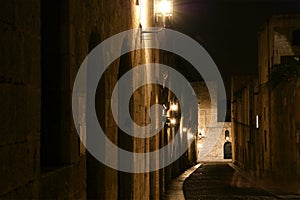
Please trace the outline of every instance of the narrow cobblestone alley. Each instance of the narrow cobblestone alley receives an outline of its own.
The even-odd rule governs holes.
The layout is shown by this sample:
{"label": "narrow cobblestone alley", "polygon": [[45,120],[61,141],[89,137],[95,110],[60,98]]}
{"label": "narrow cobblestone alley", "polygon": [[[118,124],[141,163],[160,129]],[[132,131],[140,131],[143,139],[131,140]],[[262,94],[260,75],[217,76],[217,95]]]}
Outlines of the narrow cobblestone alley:
{"label": "narrow cobblestone alley", "polygon": [[300,199],[300,0],[97,0],[2,0],[0,10],[0,200],[21,200],[25,199],[44,200],[140,200],[293,199]]}
{"label": "narrow cobblestone alley", "polygon": [[257,187],[244,178],[237,172],[226,163],[224,162],[207,162],[202,165],[190,176],[185,180],[183,187],[184,191],[185,199],[190,200],[198,199],[202,200],[207,199],[265,199],[277,199],[276,197],[269,193]]}

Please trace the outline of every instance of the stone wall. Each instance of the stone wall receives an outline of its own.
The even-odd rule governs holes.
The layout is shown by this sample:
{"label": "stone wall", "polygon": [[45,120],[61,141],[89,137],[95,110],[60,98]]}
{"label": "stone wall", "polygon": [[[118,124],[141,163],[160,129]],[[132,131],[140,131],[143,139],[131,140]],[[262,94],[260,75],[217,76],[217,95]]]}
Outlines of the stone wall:
{"label": "stone wall", "polygon": [[[111,199],[160,199],[171,178],[177,175],[192,163],[195,152],[191,149],[173,164],[163,169],[148,173],[135,174],[120,172],[105,166],[98,161],[86,151],[77,134],[75,127],[79,128],[81,136],[86,134],[89,121],[85,119],[87,106],[85,94],[77,98],[80,105],[79,121],[73,122],[71,105],[73,85],[78,69],[90,51],[101,42],[117,33],[139,27],[141,16],[145,14],[150,17],[143,19],[142,26],[147,27],[151,26],[153,21],[151,17],[153,6],[149,1],[145,1],[148,5],[142,8],[136,4],[136,0],[124,1],[107,1],[99,0],[70,2],[65,0],[41,1],[32,0],[31,3],[8,1],[0,8],[0,33],[2,66],[0,70],[0,107],[1,111],[0,158],[0,198],[8,198],[83,199],[88,198]],[[120,147],[137,152],[149,152],[162,147],[173,138],[166,138],[163,130],[154,137],[143,140],[129,138],[121,132],[113,118],[110,107],[112,91],[119,78],[126,72],[134,67],[147,62],[162,62],[171,66],[175,64],[172,55],[164,55],[156,50],[148,50],[135,51],[122,56],[111,64],[99,82],[96,97],[96,107],[99,121],[107,136],[112,142]],[[149,123],[149,106],[161,102],[161,87],[151,85],[139,89],[134,93],[130,107],[132,118],[136,123],[144,125]],[[142,168],[148,169],[149,165],[149,160],[137,161]],[[135,41],[123,41],[124,45],[130,42],[141,45],[147,40],[140,41],[140,37]],[[146,80],[152,72],[148,72],[146,76],[140,78]],[[166,98],[168,102],[171,98],[170,91]],[[117,47],[117,51],[121,52],[121,47]],[[104,56],[109,57],[109,51]],[[159,111],[155,115],[162,115]],[[117,152],[114,158],[118,159]],[[156,121],[157,125],[162,122]],[[153,159],[158,162],[159,158]]]}
{"label": "stone wall", "polygon": [[[287,180],[299,180],[300,175],[299,170],[300,166],[299,165],[300,161],[299,158],[300,154],[299,137],[299,94],[300,90],[299,86],[300,82],[299,80],[294,80],[292,81],[284,81],[273,90],[271,96],[272,100],[271,105],[271,120],[270,120],[272,136],[272,142],[270,146],[272,153],[271,159],[272,165],[272,170],[275,175],[280,179],[281,178]],[[282,91],[286,91],[283,94]]]}
{"label": "stone wall", "polygon": [[[299,174],[299,168],[298,115],[299,111],[298,104],[299,82],[296,77],[292,80],[282,79],[276,86],[270,82],[270,75],[273,69],[273,65],[283,63],[285,55],[293,57],[300,54],[299,50],[300,46],[293,43],[293,31],[300,29],[300,17],[297,15],[276,15],[271,17],[265,25],[259,35],[258,45],[259,49],[258,61],[258,81],[253,81],[245,76],[232,78],[232,115],[234,119],[232,124],[233,134],[233,140],[234,162],[250,173],[258,177],[262,177],[266,180],[272,180],[267,184],[271,183],[280,185],[279,189],[287,191],[297,191],[299,187],[297,181]],[[283,186],[288,182],[289,187]]]}
{"label": "stone wall", "polygon": [[[58,22],[54,21],[54,26],[58,26],[54,31],[45,16],[45,4],[38,1],[29,2],[6,2],[1,8],[1,30],[2,50],[1,59],[3,63],[0,74],[1,80],[1,120],[3,121],[1,129],[1,166],[0,197],[5,198],[48,198],[52,197],[71,198],[85,198],[85,159],[77,154],[78,142],[72,123],[69,98],[71,93],[70,80],[70,72],[77,73],[70,69],[67,56],[68,46],[63,43],[56,43],[56,39],[63,37],[65,42],[68,38],[68,28],[64,29],[58,28],[64,25],[68,13],[60,13],[60,9],[65,8],[66,2],[54,2],[46,7],[51,12],[54,7],[60,17]],[[42,99],[42,93],[47,93],[49,88],[44,90],[45,80],[43,74],[48,66],[44,65],[45,61],[45,50],[43,41],[46,37],[59,48],[55,50],[57,56],[51,58],[60,68],[52,80],[58,80],[61,75],[65,79],[60,82],[61,86],[57,91],[66,95],[58,97],[62,106],[59,110],[60,116],[51,119],[51,113],[45,113],[44,107],[45,103]],[[58,127],[57,133],[66,133],[60,138],[53,138],[57,142],[44,141],[46,130],[48,135],[57,134],[42,126],[46,123]],[[43,150],[50,151],[48,147],[60,149],[59,155],[52,156],[60,163],[54,165],[50,162],[51,158]],[[59,127],[54,123],[63,118],[65,124]],[[47,23],[50,32],[46,34],[42,30]],[[55,51],[52,49],[48,51],[49,55]],[[52,40],[50,34],[54,32]],[[55,143],[59,146],[50,146]]]}
{"label": "stone wall", "polygon": [[[237,75],[232,77],[232,98],[231,96],[232,102],[231,110],[232,120],[232,136],[233,162],[241,167],[250,171],[254,171],[256,168],[256,164],[261,162],[257,161],[258,156],[254,156],[259,152],[261,156],[264,152],[256,151],[256,148],[261,148],[262,143],[257,133],[256,116],[260,116],[260,108],[261,104],[258,102],[257,87],[257,81],[255,75]],[[259,126],[262,127],[261,123]]]}
{"label": "stone wall", "polygon": [[[225,139],[225,130],[229,131],[231,135],[231,123],[227,122],[226,123],[218,122],[218,107],[217,84],[213,82],[204,83],[206,82],[193,82],[192,85],[197,96],[198,100],[198,126],[197,149],[198,161],[207,161],[220,160],[224,159],[224,152],[223,150],[224,144],[227,140]],[[212,94],[209,94],[207,83],[212,90]],[[230,137],[228,141],[232,142]]]}
{"label": "stone wall", "polygon": [[33,197],[37,197],[38,187],[37,181],[40,176],[39,142],[40,136],[40,96],[41,92],[40,85],[40,40],[41,36],[40,31],[40,18],[39,13],[40,1],[32,1],[31,4],[11,2],[6,2],[0,9],[0,17],[1,53],[0,57],[2,62],[0,69],[0,92],[1,128],[0,157],[1,161],[0,176],[0,196],[10,197],[11,198],[22,197],[22,193]]}
{"label": "stone wall", "polygon": [[[263,151],[263,164],[259,167],[263,174],[267,175],[275,172],[274,168],[278,167],[279,163],[274,163],[274,155],[277,150],[274,145],[277,139],[273,134],[275,134],[274,129],[277,125],[275,121],[278,119],[274,112],[274,111],[283,106],[282,102],[278,101],[275,97],[277,92],[272,90],[273,86],[264,83],[268,83],[270,75],[273,69],[273,64],[280,64],[284,56],[294,56],[300,54],[300,47],[296,45],[293,45],[293,31],[300,29],[300,16],[296,14],[294,15],[273,15],[265,25],[263,30],[259,34],[259,52],[261,52],[258,57],[259,61],[266,60],[267,62],[262,63],[258,66],[260,72],[264,71],[267,72],[265,81],[260,80],[260,96],[261,100],[260,117],[260,135],[262,135],[261,139],[263,142],[262,147]],[[279,84],[285,84],[283,81]],[[287,128],[286,132],[290,132]]]}

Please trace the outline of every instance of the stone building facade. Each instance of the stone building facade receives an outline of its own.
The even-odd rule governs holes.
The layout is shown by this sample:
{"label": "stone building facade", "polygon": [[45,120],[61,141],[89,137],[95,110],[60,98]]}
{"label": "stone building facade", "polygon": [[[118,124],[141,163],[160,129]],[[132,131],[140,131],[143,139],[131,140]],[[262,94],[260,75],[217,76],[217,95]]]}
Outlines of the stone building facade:
{"label": "stone building facade", "polygon": [[[82,106],[80,110],[80,119],[74,123],[72,115],[72,89],[77,72],[85,57],[102,41],[120,32],[139,27],[142,19],[144,28],[153,25],[153,1],[112,1],[95,0],[87,1],[71,1],[61,0],[45,1],[33,0],[29,1],[7,1],[0,7],[1,41],[0,93],[1,127],[0,156],[1,160],[0,169],[0,198],[9,198],[84,199],[88,198],[111,199],[157,199],[161,198],[171,178],[177,175],[189,165],[195,161],[195,152],[192,147],[177,161],[166,168],[152,172],[136,174],[121,172],[107,167],[99,162],[85,150],[76,132],[76,126],[82,135],[88,127],[88,122],[85,118],[86,100],[84,96],[78,100]],[[149,49],[136,51],[123,55],[112,63],[99,82],[96,97],[96,108],[99,121],[107,136],[112,142],[120,147],[137,152],[146,152],[155,150],[168,143],[173,138],[165,137],[166,133],[162,131],[154,137],[142,141],[124,136],[113,119],[110,109],[110,99],[114,86],[122,75],[135,66],[149,62],[161,62],[172,65],[172,56],[164,54],[156,50]],[[158,86],[152,85],[138,89],[133,96],[133,103],[130,104],[132,116],[137,124],[147,124],[147,111],[153,103],[162,103],[163,90]],[[166,102],[172,97],[171,92],[167,91]],[[147,168],[149,163],[145,161],[140,166]]]}
{"label": "stone building facade", "polygon": [[[197,153],[198,157],[197,158],[198,161],[218,161],[224,159],[224,144],[227,142],[231,142],[231,122],[218,122],[218,105],[217,86],[217,82],[210,82],[206,83],[203,81],[198,82],[192,82],[192,87],[193,87],[198,99],[198,124]],[[225,132],[227,129],[229,132],[229,138],[225,138]],[[207,83],[211,89],[212,87],[212,94],[209,94],[208,87]]]}
{"label": "stone building facade", "polygon": [[296,63],[300,54],[300,14],[294,14],[292,15],[274,15],[268,20],[259,33],[258,46],[258,77],[241,76],[243,78],[233,77],[232,82],[232,100],[233,132],[234,142],[233,147],[235,154],[234,161],[239,165],[259,177],[272,178],[274,183],[289,183],[289,188],[280,187],[285,190],[299,188],[299,164],[300,153],[299,138],[299,110],[298,106],[299,102],[299,77],[294,70],[291,74],[286,64]]}
{"label": "stone building facade", "polygon": [[258,130],[256,127],[256,117],[259,113],[259,105],[260,100],[258,94],[258,84],[256,75],[237,75],[232,77],[232,83],[231,87],[232,91],[232,105],[231,109],[232,121],[232,136],[233,144],[232,142],[233,152],[233,161],[240,166],[246,169],[256,169],[261,164],[262,160],[255,154],[264,150],[258,148],[262,147],[262,145],[258,145],[259,141],[262,144],[262,137],[258,134]]}

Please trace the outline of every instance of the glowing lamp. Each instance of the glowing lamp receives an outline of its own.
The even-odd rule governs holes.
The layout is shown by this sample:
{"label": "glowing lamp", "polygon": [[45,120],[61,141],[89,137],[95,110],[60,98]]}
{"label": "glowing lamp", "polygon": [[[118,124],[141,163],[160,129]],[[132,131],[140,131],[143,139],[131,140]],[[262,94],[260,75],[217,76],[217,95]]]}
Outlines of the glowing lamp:
{"label": "glowing lamp", "polygon": [[164,15],[167,14],[171,13],[171,2],[167,0],[161,0],[163,1],[159,1],[158,6],[158,12],[164,14]]}
{"label": "glowing lamp", "polygon": [[188,135],[188,140],[194,140],[195,136],[195,135],[189,132]]}
{"label": "glowing lamp", "polygon": [[165,26],[171,24],[173,13],[173,0],[154,0],[154,8],[155,24],[159,26]]}
{"label": "glowing lamp", "polygon": [[178,111],[178,105],[176,103],[172,103],[170,107],[171,111]]}
{"label": "glowing lamp", "polygon": [[176,119],[174,118],[172,119],[170,119],[170,121],[171,125],[175,125],[176,123]]}
{"label": "glowing lamp", "polygon": [[258,130],[259,126],[259,115],[256,115],[256,127]]}

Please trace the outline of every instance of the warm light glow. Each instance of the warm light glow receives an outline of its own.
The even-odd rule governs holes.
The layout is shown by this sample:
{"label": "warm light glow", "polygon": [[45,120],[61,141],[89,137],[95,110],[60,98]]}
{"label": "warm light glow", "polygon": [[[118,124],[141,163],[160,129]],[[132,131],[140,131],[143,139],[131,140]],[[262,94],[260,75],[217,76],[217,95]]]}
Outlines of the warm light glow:
{"label": "warm light glow", "polygon": [[187,132],[187,128],[183,128],[183,132]]}
{"label": "warm light glow", "polygon": [[176,123],[176,119],[174,118],[170,120],[170,123],[173,125],[177,124]]}
{"label": "warm light glow", "polygon": [[143,28],[146,27],[147,27],[148,13],[148,8],[147,1],[143,0],[140,0],[139,2],[139,6],[138,6],[140,9],[139,13],[140,17],[140,22]]}
{"label": "warm light glow", "polygon": [[174,103],[172,103],[170,107],[171,109],[171,111],[177,111],[178,109],[178,105]]}
{"label": "warm light glow", "polygon": [[171,13],[171,2],[167,0],[163,0],[159,2],[158,8],[158,12],[165,14]]}
{"label": "warm light glow", "polygon": [[256,128],[259,128],[259,117],[260,116],[256,115]]}
{"label": "warm light glow", "polygon": [[188,140],[193,140],[195,136],[193,136],[195,135],[189,132],[188,135]]}
{"label": "warm light glow", "polygon": [[229,141],[230,138],[228,137],[226,137],[226,141]]}

